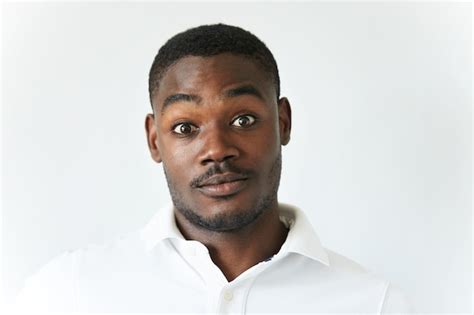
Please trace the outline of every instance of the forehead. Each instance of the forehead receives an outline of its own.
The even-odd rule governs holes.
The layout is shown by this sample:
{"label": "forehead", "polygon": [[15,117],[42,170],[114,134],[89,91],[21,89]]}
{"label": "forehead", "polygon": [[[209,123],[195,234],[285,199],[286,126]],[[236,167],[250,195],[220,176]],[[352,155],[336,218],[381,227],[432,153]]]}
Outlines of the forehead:
{"label": "forehead", "polygon": [[182,93],[199,95],[204,98],[213,97],[227,88],[241,84],[249,84],[255,87],[266,98],[270,101],[275,98],[275,93],[273,84],[270,74],[264,71],[262,66],[252,59],[241,56],[226,53],[208,57],[194,56],[188,56],[181,59],[170,67],[165,73],[160,82],[159,87],[153,98],[153,104],[158,111],[161,106],[164,99],[168,96],[175,93]]}

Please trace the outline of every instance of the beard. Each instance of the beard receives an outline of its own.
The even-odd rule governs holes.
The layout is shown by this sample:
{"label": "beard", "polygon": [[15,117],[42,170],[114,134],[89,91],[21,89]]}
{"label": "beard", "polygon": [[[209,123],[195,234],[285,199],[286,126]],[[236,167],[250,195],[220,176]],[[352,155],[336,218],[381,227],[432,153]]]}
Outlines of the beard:
{"label": "beard", "polygon": [[[256,220],[277,201],[277,194],[280,182],[282,159],[280,150],[272,165],[268,178],[264,182],[269,184],[269,189],[267,193],[260,196],[258,198],[251,207],[244,209],[239,209],[233,213],[221,213],[207,217],[201,215],[197,209],[193,209],[185,199],[167,170],[165,163],[163,163],[163,168],[165,175],[172,200],[175,207],[188,221],[197,227],[211,231],[218,232],[234,232],[242,229]],[[234,172],[241,173],[235,167],[229,166],[225,168],[236,171]],[[222,171],[210,170],[209,174],[222,173]],[[224,199],[232,198],[232,196],[221,198]]]}

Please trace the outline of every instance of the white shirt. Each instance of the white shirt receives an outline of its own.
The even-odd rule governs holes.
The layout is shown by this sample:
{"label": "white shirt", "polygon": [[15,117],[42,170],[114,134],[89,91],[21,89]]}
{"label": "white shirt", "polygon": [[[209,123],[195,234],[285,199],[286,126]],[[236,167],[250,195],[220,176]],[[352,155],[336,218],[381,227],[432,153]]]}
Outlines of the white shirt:
{"label": "white shirt", "polygon": [[101,246],[95,245],[62,254],[54,259],[28,280],[17,301],[21,309],[36,313],[40,311],[121,312],[250,314],[255,313],[348,313],[370,313],[409,312],[410,308],[401,291],[388,282],[365,270],[353,261],[323,247],[303,212],[292,206],[280,204],[280,219],[290,229],[286,240],[278,253],[269,260],[258,263],[229,282],[210,258],[207,248],[199,241],[185,240],[176,225],[172,206],[161,209],[142,230],[127,235]]}

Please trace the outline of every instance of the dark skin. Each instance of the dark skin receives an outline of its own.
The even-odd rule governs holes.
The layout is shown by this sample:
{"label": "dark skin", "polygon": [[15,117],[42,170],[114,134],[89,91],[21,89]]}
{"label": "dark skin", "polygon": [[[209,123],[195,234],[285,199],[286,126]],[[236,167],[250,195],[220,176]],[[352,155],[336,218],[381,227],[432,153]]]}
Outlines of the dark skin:
{"label": "dark skin", "polygon": [[[291,127],[291,109],[287,98],[277,99],[274,85],[270,76],[256,62],[244,57],[225,53],[210,57],[189,56],[181,59],[167,70],[152,98],[153,114],[148,114],[145,121],[148,145],[152,158],[158,163],[163,163],[168,182],[181,202],[206,220],[218,217],[231,219],[244,211],[248,212],[262,204],[266,205],[264,210],[255,220],[237,228],[224,224],[220,230],[204,228],[191,221],[175,206],[174,212],[177,225],[185,239],[199,241],[207,247],[212,260],[230,282],[246,270],[278,252],[286,238],[288,231],[279,219],[276,186],[270,184],[278,172],[278,183],[280,170],[275,168],[282,145],[289,143]],[[234,194],[222,197],[208,196],[189,184],[215,165],[223,166],[230,165],[239,170],[245,170],[248,178],[242,181],[242,188]],[[262,203],[263,196],[271,196],[275,190],[274,198],[267,198],[268,203]]]}

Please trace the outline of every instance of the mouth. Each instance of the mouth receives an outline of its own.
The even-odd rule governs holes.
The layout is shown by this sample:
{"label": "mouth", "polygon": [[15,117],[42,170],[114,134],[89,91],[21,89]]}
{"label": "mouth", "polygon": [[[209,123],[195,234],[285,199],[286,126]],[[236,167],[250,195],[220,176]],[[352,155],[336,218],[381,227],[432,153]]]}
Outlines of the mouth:
{"label": "mouth", "polygon": [[200,192],[209,197],[217,198],[220,197],[226,197],[234,195],[238,193],[246,187],[247,182],[248,178],[240,175],[234,174],[230,174],[226,175],[220,175],[212,177],[204,182],[204,183],[196,187]]}

